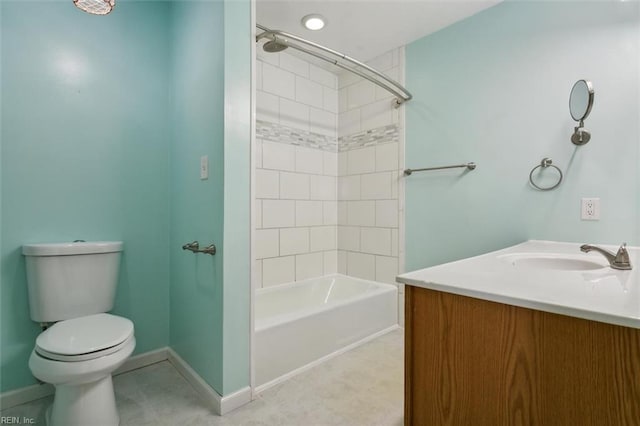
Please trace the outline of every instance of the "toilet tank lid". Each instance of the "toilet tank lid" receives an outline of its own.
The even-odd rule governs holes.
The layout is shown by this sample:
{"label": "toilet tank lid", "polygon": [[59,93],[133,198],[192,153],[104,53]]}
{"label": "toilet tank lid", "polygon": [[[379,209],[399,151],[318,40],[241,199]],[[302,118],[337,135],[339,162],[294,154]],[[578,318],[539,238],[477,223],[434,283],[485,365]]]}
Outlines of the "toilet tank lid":
{"label": "toilet tank lid", "polygon": [[69,255],[92,254],[108,253],[113,252],[119,252],[123,250],[123,242],[119,241],[98,241],[94,242],[80,242],[58,243],[27,244],[22,246],[22,253],[27,256],[60,256]]}

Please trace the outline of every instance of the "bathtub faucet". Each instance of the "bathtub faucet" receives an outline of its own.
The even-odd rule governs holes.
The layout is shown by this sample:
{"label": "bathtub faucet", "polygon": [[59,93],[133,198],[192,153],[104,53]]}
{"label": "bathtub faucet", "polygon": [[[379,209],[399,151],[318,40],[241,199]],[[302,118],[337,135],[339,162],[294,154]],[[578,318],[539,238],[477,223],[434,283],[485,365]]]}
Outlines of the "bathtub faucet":
{"label": "bathtub faucet", "polygon": [[600,248],[596,246],[585,244],[580,247],[580,251],[587,253],[593,250],[603,255],[608,261],[611,267],[615,269],[624,270],[631,270],[632,268],[628,252],[626,248],[626,243],[623,243],[620,247],[615,255],[607,250]]}

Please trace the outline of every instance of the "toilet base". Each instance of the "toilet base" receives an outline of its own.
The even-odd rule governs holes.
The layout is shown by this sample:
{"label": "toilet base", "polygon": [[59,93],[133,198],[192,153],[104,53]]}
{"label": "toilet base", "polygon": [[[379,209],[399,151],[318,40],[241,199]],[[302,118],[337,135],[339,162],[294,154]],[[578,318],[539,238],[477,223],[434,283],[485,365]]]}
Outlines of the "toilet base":
{"label": "toilet base", "polygon": [[119,426],[119,417],[116,405],[112,379],[110,374],[99,380],[88,383],[65,385],[56,385],[53,405],[48,409],[46,418],[48,426]]}

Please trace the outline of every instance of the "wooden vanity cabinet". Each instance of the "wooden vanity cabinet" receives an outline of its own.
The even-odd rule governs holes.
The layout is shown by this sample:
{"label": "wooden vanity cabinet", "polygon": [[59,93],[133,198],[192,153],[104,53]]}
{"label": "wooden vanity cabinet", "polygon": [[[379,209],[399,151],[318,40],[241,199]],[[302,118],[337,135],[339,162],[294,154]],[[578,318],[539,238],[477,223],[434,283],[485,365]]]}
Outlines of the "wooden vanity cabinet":
{"label": "wooden vanity cabinet", "polygon": [[523,308],[406,285],[405,332],[405,425],[448,425],[475,426],[522,425],[603,426],[640,425],[640,329],[625,327]]}

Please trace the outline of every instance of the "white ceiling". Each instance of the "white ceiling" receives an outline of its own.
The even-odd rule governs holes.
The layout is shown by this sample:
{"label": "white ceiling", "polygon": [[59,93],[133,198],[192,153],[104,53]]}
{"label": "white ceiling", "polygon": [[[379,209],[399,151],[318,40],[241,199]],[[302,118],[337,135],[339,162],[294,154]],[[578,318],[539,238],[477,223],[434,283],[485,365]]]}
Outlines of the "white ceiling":
{"label": "white ceiling", "polygon": [[[392,49],[408,43],[477,13],[502,1],[497,0],[324,0],[257,0],[257,22],[269,28],[289,32],[346,54],[362,61],[366,61]],[[324,16],[328,23],[322,31],[310,31],[303,27],[300,22],[302,17],[312,13],[318,13]]]}

